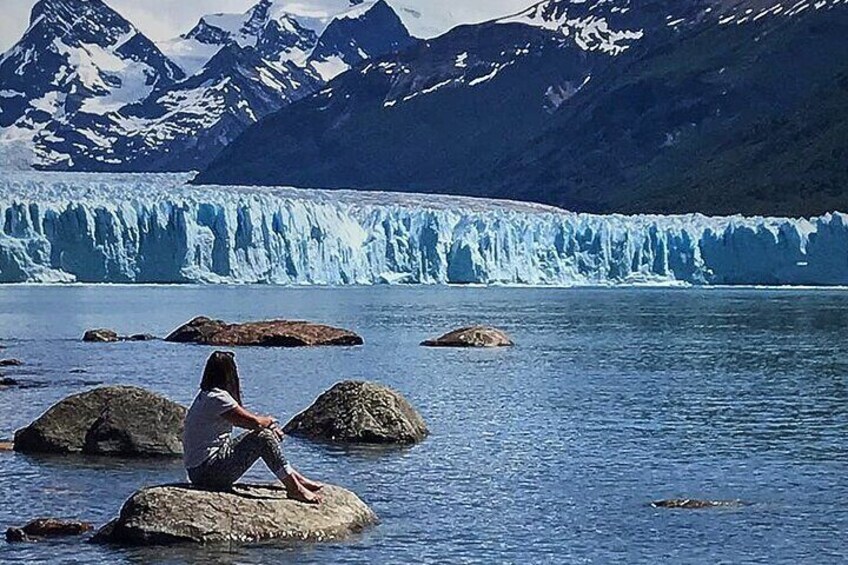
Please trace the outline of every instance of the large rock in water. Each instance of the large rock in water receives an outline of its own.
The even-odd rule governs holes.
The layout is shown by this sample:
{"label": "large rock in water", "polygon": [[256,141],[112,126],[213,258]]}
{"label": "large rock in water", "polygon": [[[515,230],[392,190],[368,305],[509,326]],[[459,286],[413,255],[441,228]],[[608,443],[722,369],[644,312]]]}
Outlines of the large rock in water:
{"label": "large rock in water", "polygon": [[429,433],[425,422],[406,399],[396,391],[375,383],[346,381],[336,385],[321,395],[308,409],[294,417],[284,428],[285,433],[320,441],[347,443],[386,444],[409,444],[422,441]]}
{"label": "large rock in water", "polygon": [[56,404],[30,425],[16,432],[14,446],[16,451],[28,453],[79,453],[135,457],[178,456],[182,454],[182,434],[186,408],[163,397],[137,387],[114,386],[99,388],[69,397]]}
{"label": "large rock in water", "polygon": [[123,505],[119,517],[102,528],[94,538],[94,542],[133,545],[159,545],[186,542],[207,544],[229,542],[248,543],[268,540],[295,541],[322,541],[342,538],[377,522],[376,514],[353,493],[342,488],[328,485],[322,491],[325,500],[319,505],[309,505],[289,499],[282,487],[245,485],[236,485],[232,491],[209,491],[186,485],[173,485],[148,488],[138,491]]}
{"label": "large rock in water", "polygon": [[198,317],[178,328],[167,337],[165,341],[221,346],[301,347],[310,346],[354,346],[363,344],[363,339],[353,332],[329,326],[300,321],[275,320],[237,324],[229,324],[225,322],[204,317]]}
{"label": "large rock in water", "polygon": [[514,344],[505,332],[495,328],[484,326],[473,326],[455,330],[444,335],[438,338],[424,341],[421,345],[428,347],[452,347],[461,348],[484,347],[498,347],[513,346]]}

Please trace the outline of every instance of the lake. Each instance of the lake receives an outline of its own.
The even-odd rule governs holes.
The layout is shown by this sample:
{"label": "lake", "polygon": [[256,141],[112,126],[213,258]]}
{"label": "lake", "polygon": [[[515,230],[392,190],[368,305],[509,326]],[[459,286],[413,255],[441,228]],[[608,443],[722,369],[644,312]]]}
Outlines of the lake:
{"label": "lake", "polygon": [[[0,546],[0,562],[120,563],[368,562],[753,563],[841,562],[847,559],[848,511],[848,292],[842,290],[692,289],[630,288],[600,289],[460,288],[435,287],[309,288],[200,286],[0,286],[0,358],[22,358],[26,366],[1,370],[7,375],[41,387],[0,390],[0,437],[7,438],[61,398],[100,383],[139,384],[188,405],[193,398],[210,348],[161,342],[87,344],[79,341],[85,329],[108,326],[122,333],[165,334],[197,314],[238,321],[279,317],[309,319],[353,329],[365,337],[365,347],[310,349],[238,349],[246,406],[288,420],[333,384],[344,379],[376,380],[402,392],[422,414],[433,433],[425,442],[412,448],[384,450],[328,448],[289,437],[284,446],[291,461],[311,476],[355,490],[380,515],[381,524],[347,541],[318,545],[218,548],[118,549],[87,545],[77,539]],[[183,480],[180,462],[156,463],[79,457],[35,457],[0,452],[0,526],[19,525],[41,515],[84,519],[100,525],[116,515],[125,498],[142,486]],[[507,329],[518,346],[499,350],[434,350],[418,347],[419,341],[475,321]],[[652,509],[651,500],[679,497],[745,501],[743,507],[692,511]],[[264,480],[270,477],[261,465],[251,469],[249,480]]]}

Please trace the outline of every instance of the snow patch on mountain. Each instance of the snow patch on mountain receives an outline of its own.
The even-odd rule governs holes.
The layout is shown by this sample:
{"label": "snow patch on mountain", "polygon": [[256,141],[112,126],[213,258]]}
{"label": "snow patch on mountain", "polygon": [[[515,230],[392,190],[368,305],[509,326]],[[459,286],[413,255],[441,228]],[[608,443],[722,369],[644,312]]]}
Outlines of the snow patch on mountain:
{"label": "snow patch on mountain", "polygon": [[158,47],[189,76],[194,75],[204,67],[221,48],[222,44],[212,43],[204,43],[194,38],[178,37],[176,38],[158,43]]}
{"label": "snow patch on mountain", "polygon": [[611,3],[615,0],[598,0],[594,2],[564,2],[560,0],[547,0],[515,15],[498,20],[499,24],[522,24],[538,27],[559,33],[570,39],[584,51],[600,51],[614,56],[623,53],[644,36],[644,30],[640,28],[617,27],[609,21],[610,17],[619,14],[625,14],[629,11],[629,1],[624,3],[628,5],[625,9]]}
{"label": "snow patch on mountain", "polygon": [[848,5],[848,0],[819,0],[815,1],[801,0],[794,1],[790,0],[772,3],[770,5],[750,7],[748,4],[734,5],[721,13],[719,21],[721,25],[754,23],[764,18],[777,16],[792,17],[800,14],[807,10],[818,10],[831,9],[840,5]]}
{"label": "snow patch on mountain", "polygon": [[848,285],[848,215],[832,214],[808,220],[697,216],[603,216],[576,214],[539,205],[438,196],[232,187],[186,187],[187,175],[7,174],[0,182],[0,282],[102,282],[322,284],[327,285],[400,283],[443,284],[530,284],[534,285],[685,284]]}

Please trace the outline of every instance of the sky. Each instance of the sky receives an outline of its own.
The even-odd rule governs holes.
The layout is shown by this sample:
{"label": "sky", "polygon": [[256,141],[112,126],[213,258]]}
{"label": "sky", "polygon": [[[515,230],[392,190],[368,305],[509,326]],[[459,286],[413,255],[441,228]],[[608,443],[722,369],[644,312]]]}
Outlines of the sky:
{"label": "sky", "polygon": [[[202,15],[219,12],[243,12],[258,0],[104,0],[114,9],[123,15],[154,41],[169,39],[189,30]],[[430,21],[439,21],[438,27],[449,27],[449,24],[470,23],[512,13],[533,4],[535,0],[395,0],[403,5],[413,5],[421,11],[433,11]],[[20,38],[27,26],[31,9],[37,0],[0,0],[0,52],[4,52]]]}

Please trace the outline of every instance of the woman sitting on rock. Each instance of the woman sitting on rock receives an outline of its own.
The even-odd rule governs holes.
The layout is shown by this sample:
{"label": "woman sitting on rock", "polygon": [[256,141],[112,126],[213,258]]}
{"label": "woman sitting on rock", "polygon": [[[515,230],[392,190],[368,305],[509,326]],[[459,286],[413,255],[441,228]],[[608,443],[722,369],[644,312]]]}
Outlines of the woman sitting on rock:
{"label": "woman sitting on rock", "polygon": [[[284,434],[274,417],[256,415],[242,407],[239,376],[233,353],[216,352],[211,355],[206,364],[199,392],[186,415],[184,437],[184,462],[189,478],[193,484],[206,488],[219,489],[230,488],[260,458],[285,486],[289,497],[303,502],[317,504],[322,500],[317,491],[323,486],[306,478],[288,465],[280,446]],[[251,430],[235,438],[231,437],[233,426]]]}

